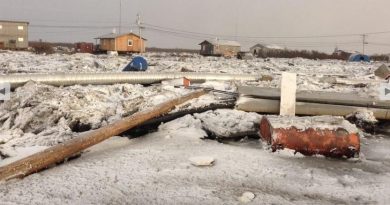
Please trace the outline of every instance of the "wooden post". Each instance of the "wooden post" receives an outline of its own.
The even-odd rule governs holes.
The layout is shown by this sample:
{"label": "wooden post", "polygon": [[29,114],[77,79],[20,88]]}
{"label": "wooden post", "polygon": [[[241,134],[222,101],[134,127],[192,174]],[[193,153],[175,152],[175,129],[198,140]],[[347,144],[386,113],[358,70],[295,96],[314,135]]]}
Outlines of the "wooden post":
{"label": "wooden post", "polygon": [[296,106],[295,108],[296,98],[296,86],[297,88],[296,81],[296,76],[298,76],[294,73],[290,73],[284,72],[282,73],[281,88],[281,92],[280,111],[280,115],[285,116],[295,116],[295,112]]}
{"label": "wooden post", "polygon": [[25,158],[12,163],[3,167],[0,167],[0,181],[12,179],[13,178],[24,177],[28,175],[42,170],[62,161],[79,153],[85,149],[101,142],[111,137],[119,134],[136,126],[141,124],[146,121],[168,112],[176,106],[194,98],[204,95],[207,91],[202,90],[200,91],[196,91],[181,97],[169,101],[158,105],[154,109],[136,113],[133,115],[122,119],[104,127],[85,133],[73,139],[49,148]]}

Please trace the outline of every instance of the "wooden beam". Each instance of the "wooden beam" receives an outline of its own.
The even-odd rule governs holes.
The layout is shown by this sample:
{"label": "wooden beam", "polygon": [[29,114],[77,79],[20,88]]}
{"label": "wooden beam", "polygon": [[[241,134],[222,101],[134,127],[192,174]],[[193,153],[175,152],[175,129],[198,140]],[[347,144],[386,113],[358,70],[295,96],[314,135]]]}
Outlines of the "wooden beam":
{"label": "wooden beam", "polygon": [[155,117],[159,116],[172,110],[175,106],[183,103],[187,101],[205,94],[205,91],[201,90],[202,91],[196,91],[186,95],[166,102],[158,105],[150,110],[139,112],[131,116],[124,118],[104,127],[82,134],[79,136],[68,141],[49,148],[25,158],[17,161],[5,166],[0,167],[0,181],[21,177],[24,177],[28,175],[42,170],[62,161],[79,153],[85,149],[101,142],[111,137],[119,134]]}
{"label": "wooden beam", "polygon": [[[308,102],[325,104],[342,105],[364,107],[373,108],[377,108],[390,109],[390,101],[383,101],[367,96],[362,96],[357,94],[351,93],[330,92],[320,91],[310,91],[298,90],[296,96],[296,101],[303,102]],[[250,96],[254,98],[271,99],[276,100],[280,100],[280,90],[276,88],[253,87],[245,86],[239,86],[238,91],[240,94]]]}
{"label": "wooden beam", "polygon": [[[309,115],[307,116],[320,115],[345,116],[349,114],[353,113],[359,110],[366,109],[373,112],[374,115],[377,119],[390,120],[390,109],[373,108],[369,108],[353,106],[338,105],[326,104],[315,103],[301,102],[296,102],[296,114],[299,115]],[[267,113],[272,114],[278,114],[280,107],[280,100],[274,100],[254,98],[241,97],[239,101],[237,101],[236,105],[236,109],[249,112]]]}

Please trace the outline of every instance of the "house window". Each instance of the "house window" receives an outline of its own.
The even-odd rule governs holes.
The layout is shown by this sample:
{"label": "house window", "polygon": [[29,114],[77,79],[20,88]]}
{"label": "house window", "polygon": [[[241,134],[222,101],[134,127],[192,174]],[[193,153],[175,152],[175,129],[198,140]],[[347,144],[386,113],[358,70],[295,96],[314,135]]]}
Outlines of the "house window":
{"label": "house window", "polygon": [[25,28],[22,26],[18,26],[18,30],[23,30]]}
{"label": "house window", "polygon": [[128,42],[128,46],[133,46],[133,41],[129,39]]}
{"label": "house window", "polygon": [[20,37],[18,38],[18,42],[24,42],[24,38]]}

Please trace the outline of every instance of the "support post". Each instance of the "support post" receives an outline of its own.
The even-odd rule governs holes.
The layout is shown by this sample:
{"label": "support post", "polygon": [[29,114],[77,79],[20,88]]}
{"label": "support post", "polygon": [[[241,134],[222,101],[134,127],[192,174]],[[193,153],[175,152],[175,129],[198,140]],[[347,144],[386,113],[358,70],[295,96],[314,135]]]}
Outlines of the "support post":
{"label": "support post", "polygon": [[297,77],[296,73],[291,73],[283,72],[282,74],[281,87],[281,92],[280,111],[280,115],[285,116],[295,116],[296,105],[296,86],[297,88],[296,81],[296,77]]}

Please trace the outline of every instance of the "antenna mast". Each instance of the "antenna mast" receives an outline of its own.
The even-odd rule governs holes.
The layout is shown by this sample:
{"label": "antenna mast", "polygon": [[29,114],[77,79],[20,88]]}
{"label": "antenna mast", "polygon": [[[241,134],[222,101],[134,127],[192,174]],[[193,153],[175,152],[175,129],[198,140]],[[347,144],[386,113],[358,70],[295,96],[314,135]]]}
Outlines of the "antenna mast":
{"label": "antenna mast", "polygon": [[137,18],[136,22],[138,26],[139,30],[139,35],[140,39],[139,43],[140,41],[139,45],[140,43],[140,53],[142,53],[144,51],[143,46],[142,31],[142,26],[141,17],[139,13],[137,14]]}
{"label": "antenna mast", "polygon": [[121,10],[122,12],[122,0],[119,0],[119,10],[120,8],[119,13],[119,34],[121,34],[122,19]]}
{"label": "antenna mast", "polygon": [[366,39],[367,35],[366,34],[362,34],[362,41],[363,47],[362,45],[363,48],[362,53],[364,56],[365,52],[365,45],[369,43],[366,42]]}

